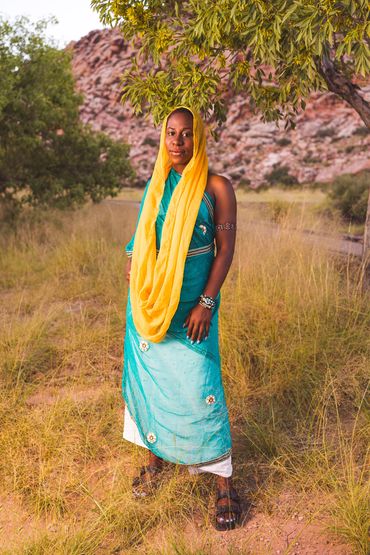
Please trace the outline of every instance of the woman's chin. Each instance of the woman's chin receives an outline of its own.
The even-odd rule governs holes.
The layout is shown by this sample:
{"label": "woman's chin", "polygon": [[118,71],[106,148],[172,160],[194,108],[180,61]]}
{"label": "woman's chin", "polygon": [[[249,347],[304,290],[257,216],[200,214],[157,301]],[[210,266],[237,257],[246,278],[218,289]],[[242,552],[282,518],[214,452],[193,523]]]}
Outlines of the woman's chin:
{"label": "woman's chin", "polygon": [[178,156],[171,155],[170,158],[172,165],[174,165],[185,166],[190,160],[187,156],[181,155],[176,155]]}

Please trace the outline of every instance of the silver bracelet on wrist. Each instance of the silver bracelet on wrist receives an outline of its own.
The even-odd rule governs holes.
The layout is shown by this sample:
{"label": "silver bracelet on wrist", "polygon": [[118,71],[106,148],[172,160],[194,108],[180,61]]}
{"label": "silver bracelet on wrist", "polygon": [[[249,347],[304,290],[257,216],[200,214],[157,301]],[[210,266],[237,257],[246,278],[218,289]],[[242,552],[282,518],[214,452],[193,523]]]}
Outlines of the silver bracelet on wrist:
{"label": "silver bracelet on wrist", "polygon": [[204,307],[211,310],[215,307],[216,303],[215,299],[209,296],[201,294],[200,297],[199,304]]}

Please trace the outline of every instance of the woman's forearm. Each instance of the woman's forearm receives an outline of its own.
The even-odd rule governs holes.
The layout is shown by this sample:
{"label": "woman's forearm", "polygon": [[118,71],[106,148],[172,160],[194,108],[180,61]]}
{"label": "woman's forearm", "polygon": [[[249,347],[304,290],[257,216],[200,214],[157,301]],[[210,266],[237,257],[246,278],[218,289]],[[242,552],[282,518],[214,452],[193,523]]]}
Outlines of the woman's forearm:
{"label": "woman's forearm", "polygon": [[219,250],[217,253],[211,268],[208,280],[203,292],[204,296],[205,295],[211,296],[212,298],[216,298],[227,275],[233,259],[234,252]]}

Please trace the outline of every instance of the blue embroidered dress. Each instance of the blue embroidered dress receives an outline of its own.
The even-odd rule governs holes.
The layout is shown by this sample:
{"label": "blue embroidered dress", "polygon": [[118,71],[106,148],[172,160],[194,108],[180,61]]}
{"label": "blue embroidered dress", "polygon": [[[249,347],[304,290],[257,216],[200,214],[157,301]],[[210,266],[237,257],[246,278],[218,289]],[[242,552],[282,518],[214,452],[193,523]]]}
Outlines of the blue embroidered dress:
{"label": "blue embroidered dress", "polygon": [[[142,441],[153,453],[167,461],[189,465],[199,465],[229,457],[231,450],[230,428],[221,375],[221,364],[218,340],[218,313],[220,302],[220,293],[216,299],[216,306],[213,311],[208,340],[192,344],[186,337],[187,331],[183,324],[189,312],[198,302],[200,295],[204,290],[215,255],[214,202],[211,196],[205,191],[199,210],[186,261],[179,305],[164,339],[158,343],[152,343],[139,335],[133,322],[129,291],[126,314],[126,331],[124,345],[123,395],[129,412],[136,424]],[[171,169],[167,178],[156,222],[156,246],[159,251],[163,224],[172,194],[181,177],[175,170]],[[126,246],[126,254],[131,257],[135,234]],[[148,187],[148,181],[140,207],[139,219]]]}

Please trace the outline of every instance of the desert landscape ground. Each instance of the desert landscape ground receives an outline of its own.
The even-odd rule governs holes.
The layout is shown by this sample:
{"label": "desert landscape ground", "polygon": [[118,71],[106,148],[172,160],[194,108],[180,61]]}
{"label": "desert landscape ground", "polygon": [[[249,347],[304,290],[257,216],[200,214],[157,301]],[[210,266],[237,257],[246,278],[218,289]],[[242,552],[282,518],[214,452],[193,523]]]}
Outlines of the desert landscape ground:
{"label": "desert landscape ground", "polygon": [[[306,242],[302,229],[341,235],[344,225],[320,211],[325,195],[319,191],[280,193],[276,191],[252,202],[239,190],[238,241],[232,269],[222,289],[220,333],[223,374],[234,440],[235,482],[244,500],[244,524],[234,532],[220,533],[213,529],[214,484],[211,476],[190,477],[181,467],[169,467],[161,490],[153,498],[138,503],[131,496],[131,481],[146,453],[122,440],[123,405],[120,390],[126,295],[124,244],[129,240],[136,221],[137,202],[90,205],[72,212],[25,215],[23,225],[2,235],[0,260],[3,303],[1,311],[1,360],[0,507],[1,555],[123,554],[230,555],[366,555],[367,549],[369,487],[367,483],[369,416],[366,400],[370,347],[369,293],[362,291],[358,256],[336,254],[320,242]],[[276,225],[268,234],[252,223],[256,218]],[[141,193],[125,191],[120,199],[137,201]]]}
{"label": "desert landscape ground", "polygon": [[[365,255],[370,221],[366,216],[370,173],[369,74],[366,7],[364,2],[198,2],[152,3],[91,0],[90,9],[98,10],[102,24],[121,23],[121,27],[94,30],[60,50],[47,36],[48,22],[17,18],[10,22],[0,17],[0,298],[0,555],[369,555],[369,461],[370,277]],[[184,466],[167,464],[161,486],[153,496],[139,501],[132,496],[132,479],[147,460],[147,452],[122,439],[124,406],[121,391],[127,294],[125,246],[134,231],[144,184],[151,175],[158,150],[159,128],[154,126],[177,102],[199,108],[207,123],[207,149],[211,171],[230,178],[238,203],[237,241],[233,265],[222,288],[219,333],[223,378],[233,438],[234,483],[243,501],[243,518],[239,528],[222,534],[214,529],[215,477],[210,475],[190,476]],[[77,21],[77,2],[72,10],[65,2],[66,19]],[[133,80],[127,72],[135,59],[141,74]],[[218,123],[218,142],[210,131]],[[152,56],[142,57],[146,43]],[[122,103],[122,91],[131,102]]]}

